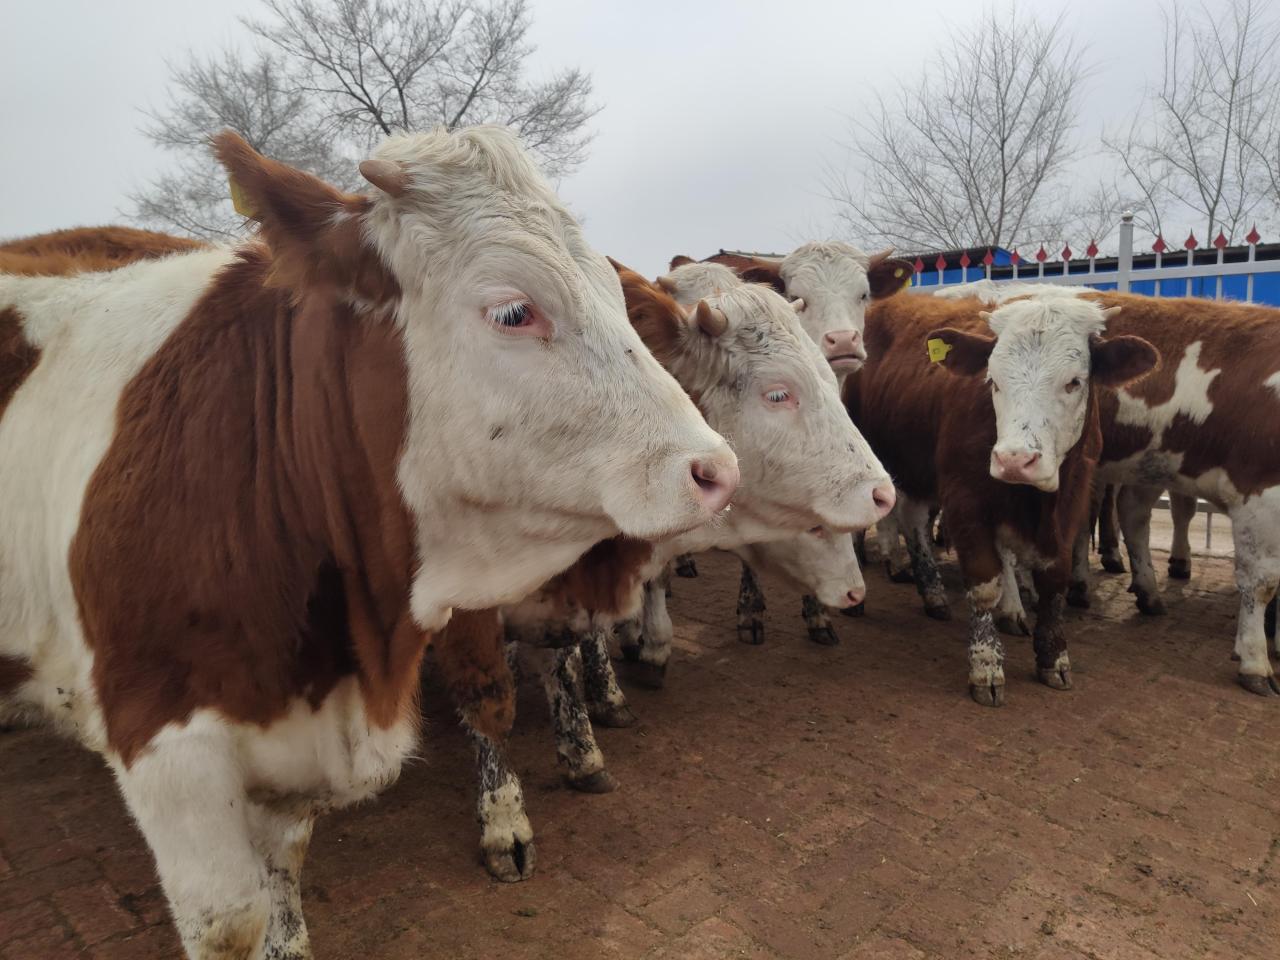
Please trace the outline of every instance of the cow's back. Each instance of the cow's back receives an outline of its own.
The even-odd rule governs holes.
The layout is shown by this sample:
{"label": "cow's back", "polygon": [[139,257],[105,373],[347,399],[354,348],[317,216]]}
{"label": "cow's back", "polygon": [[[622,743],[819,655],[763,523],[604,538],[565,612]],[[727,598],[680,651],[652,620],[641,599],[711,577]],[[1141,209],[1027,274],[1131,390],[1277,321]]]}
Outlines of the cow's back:
{"label": "cow's back", "polygon": [[5,361],[0,366],[0,484],[4,505],[0,518],[0,656],[30,664],[38,658],[42,666],[36,697],[51,715],[65,717],[91,742],[97,740],[87,680],[88,663],[67,567],[69,547],[79,525],[85,489],[114,436],[120,393],[191,309],[215,271],[230,259],[228,252],[211,251],[131,266],[113,273],[70,278],[0,277],[0,335],[5,339]]}
{"label": "cow's back", "polygon": [[1183,479],[1183,492],[1197,494],[1225,506],[1280,484],[1280,309],[1191,298],[1157,298],[1111,293],[1088,295],[1105,306],[1123,308],[1108,321],[1107,335],[1132,334],[1148,340],[1162,352],[1161,368],[1117,394],[1106,391],[1101,404],[1104,444],[1102,462],[1113,470],[1123,463],[1128,474],[1147,473],[1156,485]]}
{"label": "cow's back", "polygon": [[929,501],[937,499],[937,479],[940,463],[954,462],[968,448],[988,451],[994,440],[994,417],[982,378],[957,377],[929,360],[926,344],[928,333],[945,326],[990,335],[977,316],[980,306],[968,301],[944,301],[914,294],[902,294],[870,305],[866,318],[866,342],[870,361],[850,378],[845,397],[852,417],[899,487],[913,498]]}
{"label": "cow's back", "polygon": [[174,254],[206,249],[208,245],[195,240],[129,227],[110,226],[67,229],[23,238],[0,244],[0,273],[30,276],[60,276],[78,273],[110,270],[142,260],[156,259]]}

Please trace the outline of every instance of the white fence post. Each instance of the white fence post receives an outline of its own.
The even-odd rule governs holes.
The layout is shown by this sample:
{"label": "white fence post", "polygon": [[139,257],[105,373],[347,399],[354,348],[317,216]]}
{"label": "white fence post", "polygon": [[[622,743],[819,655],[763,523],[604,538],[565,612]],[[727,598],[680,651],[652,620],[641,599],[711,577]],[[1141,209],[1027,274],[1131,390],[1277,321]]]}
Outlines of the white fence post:
{"label": "white fence post", "polygon": [[1125,211],[1122,216],[1119,234],[1119,243],[1117,273],[1117,291],[1124,293],[1129,292],[1133,260],[1133,223],[1134,215],[1132,211]]}

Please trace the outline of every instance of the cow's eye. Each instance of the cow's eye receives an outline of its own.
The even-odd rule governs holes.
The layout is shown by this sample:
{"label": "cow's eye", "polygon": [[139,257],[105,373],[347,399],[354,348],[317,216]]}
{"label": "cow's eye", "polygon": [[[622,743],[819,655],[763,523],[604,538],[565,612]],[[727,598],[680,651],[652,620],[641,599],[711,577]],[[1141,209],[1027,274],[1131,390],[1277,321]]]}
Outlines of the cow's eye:
{"label": "cow's eye", "polygon": [[519,300],[494,306],[490,311],[490,320],[500,327],[515,328],[528,325],[532,318],[532,310],[530,304]]}
{"label": "cow's eye", "polygon": [[824,539],[826,535],[822,526],[817,526],[807,531],[812,535],[820,539]]}
{"label": "cow's eye", "polygon": [[766,392],[766,398],[772,403],[783,403],[790,399],[790,394],[784,389],[776,389]]}
{"label": "cow's eye", "polygon": [[1072,379],[1066,384],[1064,389],[1068,393],[1073,393],[1082,386],[1082,382],[1081,378],[1077,377]]}

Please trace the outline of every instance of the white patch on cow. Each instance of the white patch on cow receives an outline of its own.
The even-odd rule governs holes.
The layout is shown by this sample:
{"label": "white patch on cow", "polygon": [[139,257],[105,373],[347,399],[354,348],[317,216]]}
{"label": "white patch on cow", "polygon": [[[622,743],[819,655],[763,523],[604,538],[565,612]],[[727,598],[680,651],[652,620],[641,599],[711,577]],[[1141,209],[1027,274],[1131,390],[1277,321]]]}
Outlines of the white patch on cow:
{"label": "white patch on cow", "polygon": [[101,274],[87,274],[74,278],[0,278],[0,308],[13,307],[24,320],[23,336],[42,351],[40,361],[11,399],[0,425],[0,484],[6,507],[0,517],[0,654],[30,661],[36,674],[22,689],[58,727],[99,751],[105,746],[105,733],[91,678],[92,658],[84,640],[68,568],[68,551],[79,525],[85,491],[114,434],[117,404],[122,391],[195,304],[213,274],[230,260],[229,251],[219,250],[182,254]]}
{"label": "white patch on cow", "polygon": [[956,300],[974,298],[989,305],[999,305],[1014,299],[1025,297],[1078,297],[1085,293],[1095,292],[1090,288],[1082,286],[1070,286],[1020,281],[996,281],[984,279],[964,284],[944,286],[932,291],[932,296],[942,299]]}
{"label": "white patch on cow", "polygon": [[680,303],[687,306],[695,305],[698,300],[718,296],[743,282],[733,270],[723,264],[704,262],[695,262],[675,268],[658,281]]}
{"label": "white patch on cow", "polygon": [[1057,490],[1061,461],[1082,435],[1087,410],[1091,362],[1090,339],[1103,333],[1106,321],[1103,311],[1095,302],[1060,297],[1015,301],[999,307],[988,320],[998,339],[987,364],[998,437],[992,452],[992,475],[997,479],[1005,479],[997,465],[998,458],[1038,457],[1023,473],[1026,482],[1047,493]]}
{"label": "white patch on cow", "polygon": [[1208,395],[1212,383],[1222,373],[1221,369],[1205,370],[1200,367],[1199,360],[1203,345],[1202,340],[1188,344],[1175,373],[1173,395],[1165,402],[1150,407],[1144,399],[1134,396],[1124,389],[1118,390],[1119,407],[1116,416],[1116,423],[1146,428],[1154,435],[1147,448],[1157,450],[1163,447],[1163,435],[1177,416],[1183,415],[1196,425],[1202,425],[1212,412],[1214,406]]}
{"label": "white patch on cow", "polygon": [[1280,398],[1280,371],[1277,371],[1263,381],[1263,386],[1271,388],[1276,393],[1278,398]]}
{"label": "white patch on cow", "polygon": [[1267,489],[1237,504],[1231,512],[1236,580],[1241,602],[1237,622],[1236,654],[1240,657],[1240,673],[1242,677],[1272,677],[1274,672],[1267,655],[1263,619],[1266,605],[1275,594],[1280,580],[1280,485]]}

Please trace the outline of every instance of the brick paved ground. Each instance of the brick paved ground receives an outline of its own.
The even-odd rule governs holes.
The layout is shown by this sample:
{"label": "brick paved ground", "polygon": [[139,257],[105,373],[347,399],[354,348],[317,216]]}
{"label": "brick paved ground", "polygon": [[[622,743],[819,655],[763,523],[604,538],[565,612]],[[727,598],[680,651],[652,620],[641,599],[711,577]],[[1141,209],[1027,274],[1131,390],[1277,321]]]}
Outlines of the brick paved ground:
{"label": "brick paved ground", "polygon": [[[727,558],[701,558],[702,579],[675,582],[678,650],[667,691],[631,693],[642,727],[599,734],[622,790],[609,796],[582,796],[561,787],[536,690],[526,690],[514,751],[538,834],[539,874],[533,881],[509,887],[489,880],[476,861],[468,751],[433,691],[426,754],[381,801],[322,820],[306,872],[306,906],[319,958],[833,958],[1262,958],[1280,954],[1280,706],[1236,689],[1229,653],[1235,615],[1227,560],[1199,561],[1193,582],[1167,588],[1171,616],[1140,620],[1119,578],[1102,579],[1094,611],[1071,620],[1075,691],[1059,694],[1033,683],[1029,641],[1010,644],[1008,706],[998,711],[977,707],[965,695],[964,626],[924,619],[912,590],[869,574],[871,616],[838,623],[842,646],[822,649],[804,640],[795,595],[774,588],[765,647],[742,647],[731,629],[737,570]],[[176,948],[149,860],[100,761],[45,734],[0,735],[0,958],[174,957]]]}

